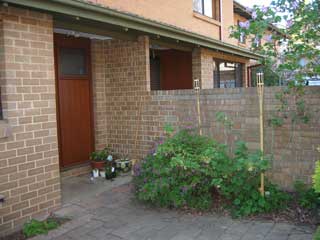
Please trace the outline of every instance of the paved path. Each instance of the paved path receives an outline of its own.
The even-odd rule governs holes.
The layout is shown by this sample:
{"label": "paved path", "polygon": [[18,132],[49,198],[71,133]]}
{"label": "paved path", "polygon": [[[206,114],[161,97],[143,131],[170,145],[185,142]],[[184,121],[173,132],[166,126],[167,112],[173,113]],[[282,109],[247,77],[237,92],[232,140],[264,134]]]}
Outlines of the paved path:
{"label": "paved path", "polygon": [[[311,240],[313,231],[311,228],[304,226],[297,226],[285,223],[276,223],[265,221],[234,220],[228,217],[224,217],[215,215],[199,216],[195,216],[162,209],[153,209],[142,205],[133,200],[130,190],[130,185],[125,183],[131,179],[126,179],[118,180],[107,188],[105,184],[92,184],[93,193],[90,197],[90,187],[87,186],[85,193],[80,191],[75,198],[75,192],[72,193],[74,199],[66,198],[70,200],[55,214],[62,216],[70,216],[73,220],[65,224],[58,229],[50,232],[48,236],[40,236],[33,239],[34,240],[105,240],[241,240]],[[69,188],[65,186],[64,191]],[[106,190],[102,192],[101,188]]]}

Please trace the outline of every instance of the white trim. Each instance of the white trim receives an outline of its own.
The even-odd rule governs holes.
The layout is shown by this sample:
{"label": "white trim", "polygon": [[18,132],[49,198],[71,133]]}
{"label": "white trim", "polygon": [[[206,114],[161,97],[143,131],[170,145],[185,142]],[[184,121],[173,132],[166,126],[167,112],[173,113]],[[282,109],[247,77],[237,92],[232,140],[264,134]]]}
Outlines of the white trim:
{"label": "white trim", "polygon": [[59,28],[54,28],[54,33],[58,33],[67,35],[69,36],[80,37],[92,39],[101,40],[109,40],[113,38],[109,37],[93,34],[81,32],[70,30]]}
{"label": "white trim", "polygon": [[220,29],[221,35],[221,39],[219,40],[224,41],[224,26],[223,11],[223,7],[222,3],[223,5],[223,0],[220,0],[220,23],[221,23],[220,27],[221,31]]}

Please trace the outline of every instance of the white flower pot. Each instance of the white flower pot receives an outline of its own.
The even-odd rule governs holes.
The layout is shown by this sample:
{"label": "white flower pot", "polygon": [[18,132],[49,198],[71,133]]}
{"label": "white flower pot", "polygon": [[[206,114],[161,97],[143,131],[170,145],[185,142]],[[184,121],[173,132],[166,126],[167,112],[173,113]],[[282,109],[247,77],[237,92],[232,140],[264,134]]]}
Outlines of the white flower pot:
{"label": "white flower pot", "polygon": [[100,176],[103,178],[107,177],[106,176],[106,172],[104,171],[100,171]]}
{"label": "white flower pot", "polygon": [[92,170],[93,179],[94,178],[98,178],[99,176],[99,170],[97,169],[96,169]]}

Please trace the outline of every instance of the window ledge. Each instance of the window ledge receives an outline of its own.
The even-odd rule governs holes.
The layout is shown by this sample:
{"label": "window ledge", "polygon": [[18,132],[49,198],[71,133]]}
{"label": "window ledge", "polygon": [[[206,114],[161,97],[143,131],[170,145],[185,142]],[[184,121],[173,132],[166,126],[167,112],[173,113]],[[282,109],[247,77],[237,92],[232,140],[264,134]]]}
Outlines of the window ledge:
{"label": "window ledge", "polygon": [[12,129],[10,125],[5,121],[4,120],[0,120],[0,139],[10,137],[12,134]]}
{"label": "window ledge", "polygon": [[247,48],[247,47],[246,43],[244,43],[238,42],[238,46],[245,48]]}
{"label": "window ledge", "polygon": [[221,26],[221,23],[218,21],[214,19],[201,14],[196,12],[193,12],[193,16],[197,18],[212,24],[219,26]]}

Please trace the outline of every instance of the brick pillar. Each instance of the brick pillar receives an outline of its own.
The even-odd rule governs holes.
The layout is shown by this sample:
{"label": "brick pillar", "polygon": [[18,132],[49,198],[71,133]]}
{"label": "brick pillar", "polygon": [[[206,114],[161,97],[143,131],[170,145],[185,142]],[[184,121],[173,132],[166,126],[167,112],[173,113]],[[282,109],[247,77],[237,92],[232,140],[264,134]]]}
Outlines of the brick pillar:
{"label": "brick pillar", "polygon": [[96,149],[101,149],[108,146],[118,153],[127,154],[132,158],[141,155],[145,146],[143,138],[144,134],[142,123],[142,111],[144,107],[144,103],[148,101],[150,87],[149,58],[149,39],[143,36],[135,41],[128,41],[115,39],[104,41],[92,41],[92,47],[94,102],[95,126]]}
{"label": "brick pillar", "polygon": [[95,149],[100,150],[107,146],[107,136],[108,126],[106,121],[106,117],[109,106],[107,102],[106,87],[107,89],[106,82],[106,73],[107,69],[106,62],[106,57],[104,52],[106,41],[94,40],[91,43],[91,48],[92,70],[92,78],[94,110],[94,116],[95,124],[94,122],[95,136]]}
{"label": "brick pillar", "polygon": [[0,59],[2,71],[1,76],[1,94],[5,120],[12,129],[10,137],[0,138],[0,194],[5,196],[5,203],[0,206],[0,235],[19,227],[28,220],[36,216],[45,214],[60,205],[61,199],[56,117],[55,92],[54,58],[53,49],[53,24],[51,16],[46,14],[12,7],[0,7],[1,29],[1,46]]}
{"label": "brick pillar", "polygon": [[193,50],[192,57],[192,63],[193,79],[200,79],[201,81],[201,85],[202,89],[211,89],[214,87],[213,80],[213,72],[214,68],[213,61],[213,57],[207,54],[200,48],[196,48]]}
{"label": "brick pillar", "polygon": [[194,48],[192,52],[192,74],[193,80],[196,79],[202,80],[201,79],[201,49],[199,48]]}

